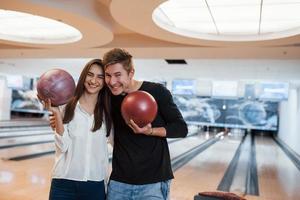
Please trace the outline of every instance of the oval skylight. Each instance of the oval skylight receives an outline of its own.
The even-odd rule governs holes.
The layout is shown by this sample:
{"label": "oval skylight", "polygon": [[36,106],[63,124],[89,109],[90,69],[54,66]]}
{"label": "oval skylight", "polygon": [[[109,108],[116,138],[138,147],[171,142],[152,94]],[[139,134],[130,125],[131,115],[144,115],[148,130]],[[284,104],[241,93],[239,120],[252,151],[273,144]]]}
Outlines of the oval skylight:
{"label": "oval skylight", "polygon": [[21,12],[0,9],[0,39],[18,42],[30,43],[39,44],[61,44],[70,43],[78,41],[82,38],[82,34],[78,30],[71,26],[61,22],[51,19],[39,16]]}
{"label": "oval skylight", "polygon": [[202,39],[224,41],[247,41],[266,40],[282,38],[296,35],[300,33],[300,0],[183,0],[170,0],[163,3],[155,9],[152,15],[153,21],[160,27],[173,33],[189,37]]}

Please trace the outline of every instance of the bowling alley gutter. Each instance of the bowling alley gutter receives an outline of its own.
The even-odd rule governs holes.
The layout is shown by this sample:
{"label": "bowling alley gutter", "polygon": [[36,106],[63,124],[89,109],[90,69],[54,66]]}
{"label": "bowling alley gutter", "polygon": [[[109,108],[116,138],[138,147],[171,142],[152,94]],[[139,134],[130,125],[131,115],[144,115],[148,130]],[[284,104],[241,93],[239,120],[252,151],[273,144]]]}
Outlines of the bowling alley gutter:
{"label": "bowling alley gutter", "polygon": [[274,137],[273,138],[278,145],[289,158],[294,164],[298,169],[300,172],[300,156],[281,140],[277,137],[272,136]]}
{"label": "bowling alley gutter", "polygon": [[230,192],[231,191],[235,191],[237,190],[245,194],[258,196],[259,194],[258,180],[257,169],[256,159],[255,140],[255,134],[246,134],[241,141],[241,142],[221,181],[217,189],[217,190]]}
{"label": "bowling alley gutter", "polygon": [[38,153],[31,154],[18,156],[6,158],[2,159],[4,160],[20,161],[22,160],[31,159],[46,155],[53,154],[56,152],[53,150],[49,151],[46,151]]}
{"label": "bowling alley gutter", "polygon": [[214,137],[209,139],[197,146],[187,151],[172,159],[171,162],[172,168],[174,172],[180,168],[191,160],[199,154],[208,148],[215,143],[220,140],[221,136],[225,135],[223,134],[225,133],[221,132]]}
{"label": "bowling alley gutter", "polygon": [[26,146],[39,144],[48,143],[54,142],[54,140],[46,140],[44,141],[31,142],[25,143],[12,144],[6,145],[2,145],[1,144],[0,149],[12,148],[22,146]]}

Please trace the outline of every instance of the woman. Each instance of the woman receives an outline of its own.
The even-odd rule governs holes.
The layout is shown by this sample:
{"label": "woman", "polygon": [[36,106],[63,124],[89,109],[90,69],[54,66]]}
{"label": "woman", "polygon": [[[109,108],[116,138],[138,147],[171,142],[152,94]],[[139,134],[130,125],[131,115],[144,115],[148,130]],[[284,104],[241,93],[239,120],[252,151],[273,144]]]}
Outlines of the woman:
{"label": "woman", "polygon": [[105,184],[107,179],[108,165],[108,158],[107,141],[106,137],[109,136],[111,128],[111,118],[109,112],[109,99],[104,80],[104,68],[100,59],[94,59],[87,63],[80,76],[75,92],[74,96],[62,110],[62,113],[58,107],[51,107],[51,101],[47,100],[44,104],[45,108],[51,112],[50,119],[50,126],[55,129],[55,144],[56,148],[55,161],[53,172],[49,199],[52,200],[98,200],[105,199]]}

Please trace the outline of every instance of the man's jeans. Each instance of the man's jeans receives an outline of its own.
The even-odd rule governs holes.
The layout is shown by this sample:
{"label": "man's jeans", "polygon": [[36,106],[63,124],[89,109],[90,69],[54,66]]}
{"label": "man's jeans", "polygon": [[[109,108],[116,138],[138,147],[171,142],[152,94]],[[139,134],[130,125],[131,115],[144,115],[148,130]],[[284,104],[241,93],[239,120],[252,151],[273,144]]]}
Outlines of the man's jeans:
{"label": "man's jeans", "polygon": [[108,187],[108,189],[107,200],[169,200],[170,185],[171,181],[170,180],[151,184],[137,185],[128,184],[119,182],[118,181],[110,180]]}

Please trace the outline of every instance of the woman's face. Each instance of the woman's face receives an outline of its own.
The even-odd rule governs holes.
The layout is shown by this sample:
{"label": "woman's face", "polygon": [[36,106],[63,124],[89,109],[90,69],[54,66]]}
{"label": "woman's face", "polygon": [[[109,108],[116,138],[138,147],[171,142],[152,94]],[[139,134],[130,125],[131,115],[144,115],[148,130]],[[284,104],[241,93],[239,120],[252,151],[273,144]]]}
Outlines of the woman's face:
{"label": "woman's face", "polygon": [[84,84],[86,92],[90,94],[95,94],[99,93],[99,91],[103,88],[104,84],[104,74],[102,69],[99,65],[95,64],[94,64],[90,67],[89,71],[86,76]]}

